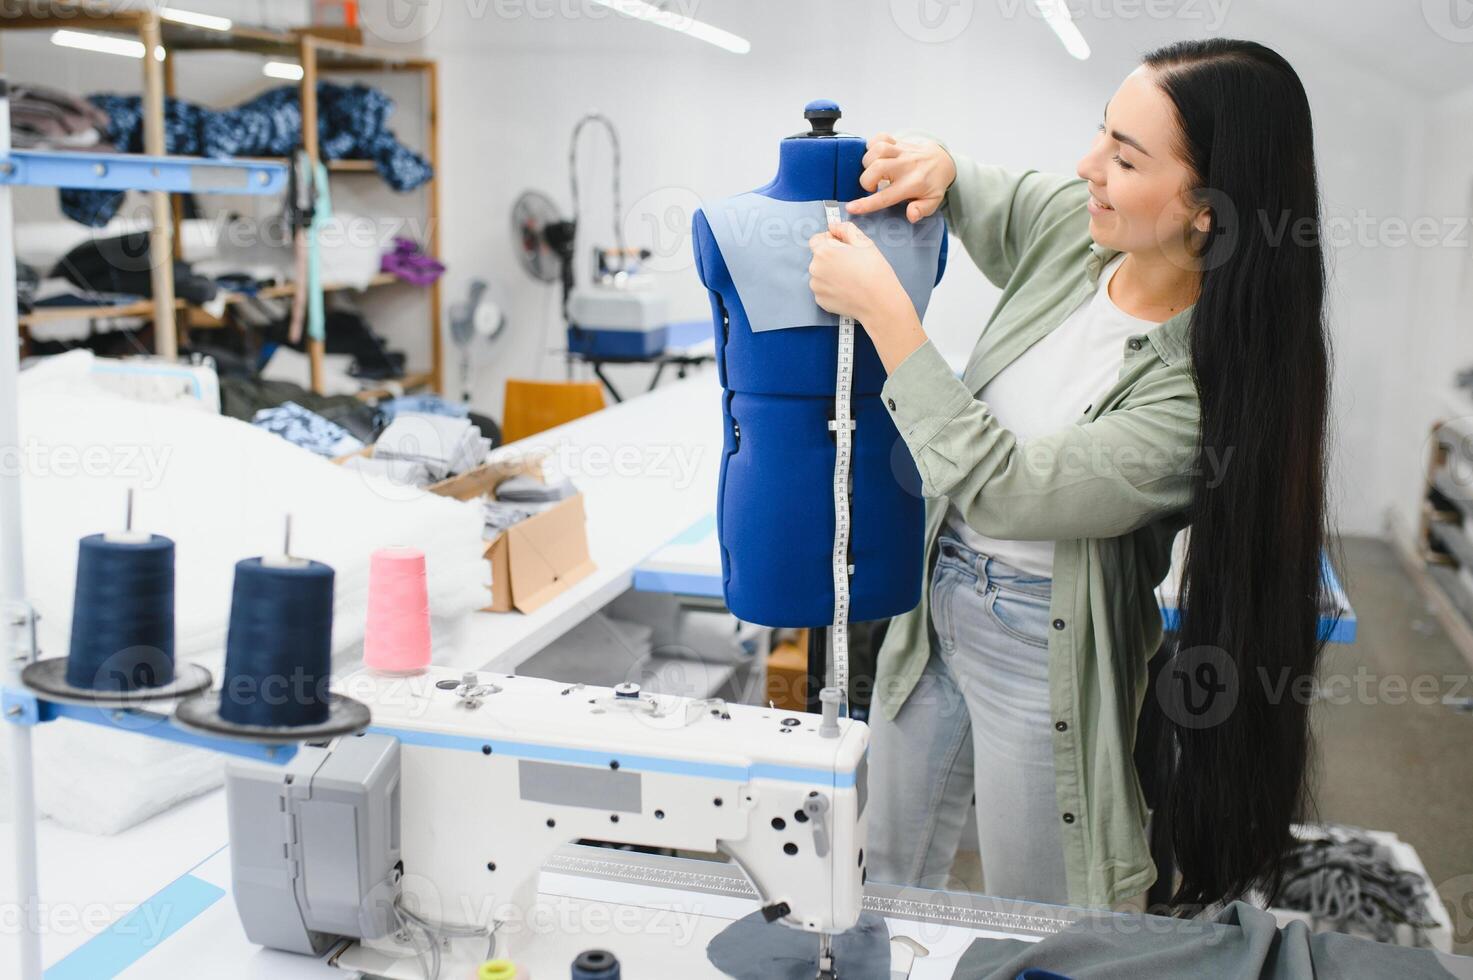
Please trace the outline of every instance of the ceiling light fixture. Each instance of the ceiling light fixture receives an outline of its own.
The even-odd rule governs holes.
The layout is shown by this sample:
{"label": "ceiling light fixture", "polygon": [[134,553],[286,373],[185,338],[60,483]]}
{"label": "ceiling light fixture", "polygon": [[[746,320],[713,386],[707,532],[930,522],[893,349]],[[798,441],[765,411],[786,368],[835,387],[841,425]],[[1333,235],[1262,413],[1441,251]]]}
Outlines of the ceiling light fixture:
{"label": "ceiling light fixture", "polygon": [[[53,32],[50,39],[53,44],[75,49],[135,58],[140,59],[144,57],[145,47],[141,41],[109,34],[61,29]],[[156,60],[164,61],[165,53],[162,46],[156,46],[154,53]]]}
{"label": "ceiling light fixture", "polygon": [[736,54],[747,54],[751,49],[751,44],[747,39],[675,11],[669,10],[644,0],[592,0],[594,2],[611,9],[625,16],[644,21],[696,38]]}
{"label": "ceiling light fixture", "polygon": [[1034,0],[1036,7],[1046,23],[1064,46],[1067,52],[1076,59],[1085,60],[1091,55],[1090,47],[1072,18],[1065,0]]}

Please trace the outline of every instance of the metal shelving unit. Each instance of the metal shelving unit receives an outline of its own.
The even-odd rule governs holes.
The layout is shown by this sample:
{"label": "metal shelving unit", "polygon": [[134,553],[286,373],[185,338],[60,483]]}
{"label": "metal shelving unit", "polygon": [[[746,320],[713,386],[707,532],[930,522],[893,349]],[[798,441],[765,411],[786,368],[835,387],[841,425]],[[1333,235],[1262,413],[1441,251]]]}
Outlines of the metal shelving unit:
{"label": "metal shelving unit", "polygon": [[[136,36],[147,52],[162,50],[163,58],[143,57],[144,154],[167,160],[163,124],[165,97],[175,96],[176,55],[191,52],[245,52],[301,63],[302,146],[315,164],[320,158],[317,134],[317,82],[322,75],[335,72],[415,72],[422,78],[425,112],[424,152],[436,174],[426,186],[426,239],[423,244],[430,254],[439,255],[438,71],[435,61],[300,31],[283,31],[240,25],[220,31],[164,20],[154,8],[110,11],[82,0],[40,0],[22,5],[20,13],[0,15],[0,30],[77,29]],[[179,258],[180,201],[170,201],[170,190],[147,184],[129,185],[125,189],[149,190],[153,223],[150,245],[153,298],[122,312],[116,307],[76,307],[55,315],[104,317],[150,315],[154,323],[156,354],[169,358],[177,356],[179,335],[178,314],[185,306],[175,299],[171,257]],[[422,288],[427,291],[430,366],[396,381],[403,387],[428,385],[433,391],[441,390],[442,353],[440,282]],[[325,161],[330,174],[349,176],[377,173],[372,162],[364,160]],[[313,388],[320,393],[322,382],[322,344],[309,342]],[[375,287],[399,282],[390,277],[374,281]]]}
{"label": "metal shelving unit", "polygon": [[1473,488],[1454,476],[1455,465],[1459,472],[1473,472],[1473,458],[1466,434],[1447,431],[1441,422],[1433,427],[1429,457],[1426,464],[1426,490],[1423,501],[1416,555],[1403,555],[1407,568],[1446,632],[1469,661],[1473,664],[1473,591],[1467,579],[1473,572]]}
{"label": "metal shelving unit", "polygon": [[[19,674],[36,657],[34,613],[25,590],[20,473],[10,468],[0,473],[0,652],[5,658],[4,684],[0,691],[0,710],[10,727],[17,894],[24,915],[20,930],[20,978],[42,980],[38,900],[38,869],[31,727],[63,717],[269,761],[283,762],[295,755],[295,745],[262,746],[192,734],[174,726],[167,715],[135,704],[76,706],[40,698],[22,685]],[[0,446],[19,444],[18,419],[19,329],[16,307],[12,186],[79,187],[93,189],[143,188],[160,195],[185,192],[266,194],[279,193],[288,179],[284,164],[260,161],[224,161],[162,156],[73,153],[57,154],[10,150],[8,90],[0,77],[0,401]]]}

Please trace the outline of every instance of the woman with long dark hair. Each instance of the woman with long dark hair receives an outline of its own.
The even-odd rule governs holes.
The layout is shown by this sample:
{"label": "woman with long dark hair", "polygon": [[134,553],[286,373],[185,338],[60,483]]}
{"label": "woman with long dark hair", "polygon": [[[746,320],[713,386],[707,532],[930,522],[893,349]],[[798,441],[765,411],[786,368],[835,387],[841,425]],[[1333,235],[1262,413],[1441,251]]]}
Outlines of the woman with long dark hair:
{"label": "woman with long dark hair", "polygon": [[878,136],[869,144],[862,183],[871,195],[848,204],[854,214],[904,202],[912,221],[943,207],[952,231],[1002,295],[960,379],[935,350],[882,254],[849,222],[814,238],[810,281],[819,304],[861,322],[890,374],[882,396],[920,472],[928,500],[927,585],[919,608],[892,622],[879,658],[871,748],[870,877],[931,886],[945,885],[974,795],[985,889],[990,895],[1111,907],[1137,898],[1157,878],[1145,835],[1148,813],[1133,760],[1134,737],[1163,623],[1154,591],[1168,573],[1173,539],[1190,524],[1181,590],[1179,639],[1164,677],[1163,797],[1152,816],[1171,843],[1182,876],[1172,902],[1190,908],[1276,888],[1280,862],[1306,804],[1311,745],[1303,687],[1319,656],[1329,354],[1323,315],[1324,274],[1310,109],[1301,81],[1285,59],[1258,43],[1221,39],[1173,44],[1150,53],[1110,99],[1097,136],[1073,178],[980,165],[931,141]]}

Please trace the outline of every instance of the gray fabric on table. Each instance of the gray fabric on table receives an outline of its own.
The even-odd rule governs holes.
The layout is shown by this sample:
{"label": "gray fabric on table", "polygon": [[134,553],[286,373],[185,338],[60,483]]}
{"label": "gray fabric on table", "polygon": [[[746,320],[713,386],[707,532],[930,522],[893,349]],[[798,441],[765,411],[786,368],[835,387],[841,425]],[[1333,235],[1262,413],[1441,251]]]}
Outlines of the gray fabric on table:
{"label": "gray fabric on table", "polygon": [[1264,980],[1313,980],[1316,976],[1344,980],[1395,978],[1402,980],[1438,980],[1473,977],[1473,960],[1434,953],[1430,950],[1389,945],[1333,932],[1311,933],[1303,922],[1293,922],[1280,930],[1272,913],[1235,901],[1209,921],[1136,914],[1114,915],[1099,913],[1087,916],[1038,943],[1006,939],[977,939],[960,960],[953,980],[1011,980],[1028,968],[1042,968],[1078,980],[1150,980],[1167,977],[1260,978]]}
{"label": "gray fabric on table", "polygon": [[1284,878],[1273,904],[1282,908],[1309,913],[1314,922],[1326,922],[1334,931],[1367,936],[1380,942],[1394,942],[1399,926],[1410,927],[1418,945],[1427,945],[1425,933],[1439,924],[1429,915],[1428,902],[1437,900],[1429,894],[1429,884],[1418,871],[1399,867],[1389,847],[1359,828],[1340,825],[1322,825],[1309,829],[1287,857]]}
{"label": "gray fabric on table", "polygon": [[347,468],[377,476],[383,477],[400,486],[424,487],[433,482],[427,469],[422,463],[412,460],[354,455],[346,459],[342,465]]}
{"label": "gray fabric on table", "polygon": [[565,479],[557,483],[550,484],[526,475],[518,475],[504,480],[496,486],[495,495],[498,500],[509,503],[527,503],[554,502],[573,496],[577,491],[571,480]]}
{"label": "gray fabric on table", "polygon": [[517,524],[550,508],[553,502],[529,503],[512,503],[499,500],[485,499],[482,502],[483,515],[485,522],[485,536],[489,539]]}
{"label": "gray fabric on table", "polygon": [[[732,923],[708,944],[707,957],[714,967],[737,980],[813,980],[817,972],[819,935],[788,927],[778,922],[768,923],[759,910]],[[835,961],[841,980],[890,980],[889,930],[883,916],[864,911],[855,927],[832,938]]]}

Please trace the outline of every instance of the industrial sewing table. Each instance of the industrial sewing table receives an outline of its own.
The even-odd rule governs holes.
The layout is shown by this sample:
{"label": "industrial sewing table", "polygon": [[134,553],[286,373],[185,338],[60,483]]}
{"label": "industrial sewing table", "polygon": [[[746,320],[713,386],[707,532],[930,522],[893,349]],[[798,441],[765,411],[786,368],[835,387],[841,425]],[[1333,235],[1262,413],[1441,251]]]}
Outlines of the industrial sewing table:
{"label": "industrial sewing table", "polygon": [[[263,949],[246,940],[231,897],[224,794],[217,790],[111,838],[68,831],[49,821],[42,824],[43,886],[52,926],[45,937],[46,980],[87,980],[115,976],[134,978],[210,977],[214,980],[324,980],[345,975],[330,965],[335,949],[319,959]],[[528,963],[533,979],[564,977],[575,954],[590,947],[607,948],[620,957],[627,980],[720,977],[705,959],[705,944],[730,922],[756,909],[756,901],[736,867],[712,861],[658,856],[571,845],[559,852],[543,871],[537,941],[529,949]],[[891,943],[898,967],[910,950],[920,950],[908,971],[894,975],[922,980],[950,977],[960,955],[979,936],[1039,940],[1080,915],[1079,910],[872,883],[866,889],[866,907],[885,914],[893,936],[907,936],[915,945]],[[0,944],[14,942],[8,930]]]}

